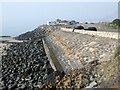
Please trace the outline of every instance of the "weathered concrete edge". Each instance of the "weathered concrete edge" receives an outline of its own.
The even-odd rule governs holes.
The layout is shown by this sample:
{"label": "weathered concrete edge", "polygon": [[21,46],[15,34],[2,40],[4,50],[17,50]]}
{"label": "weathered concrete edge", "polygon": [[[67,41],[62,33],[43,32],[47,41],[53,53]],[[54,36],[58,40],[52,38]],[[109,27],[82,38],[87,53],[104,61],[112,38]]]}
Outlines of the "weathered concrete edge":
{"label": "weathered concrete edge", "polygon": [[[106,32],[96,31],[98,32],[94,31],[90,31],[80,30],[74,30],[74,32],[84,34],[93,35],[103,37],[115,39],[118,39],[118,31],[117,33],[115,32]],[[74,29],[62,28],[60,29],[63,31],[72,32],[73,30]]]}
{"label": "weathered concrete edge", "polygon": [[46,57],[47,56],[51,66],[54,70],[54,71],[58,71],[57,70],[50,56],[50,52],[47,44],[46,44],[44,39],[42,39],[43,45],[46,53]]}

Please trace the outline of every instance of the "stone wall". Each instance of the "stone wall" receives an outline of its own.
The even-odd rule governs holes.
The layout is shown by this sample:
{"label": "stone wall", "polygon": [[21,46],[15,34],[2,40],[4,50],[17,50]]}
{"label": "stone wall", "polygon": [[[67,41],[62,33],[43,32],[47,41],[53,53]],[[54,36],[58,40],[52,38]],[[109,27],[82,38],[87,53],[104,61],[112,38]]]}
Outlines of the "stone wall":
{"label": "stone wall", "polygon": [[[115,48],[116,48],[118,44],[118,40],[117,39],[107,38],[97,36],[93,36],[91,35],[78,33],[70,32],[65,32],[61,30],[57,30],[50,33],[49,38],[50,40],[48,41],[52,41],[55,46],[59,47],[60,51],[59,50],[55,53],[60,55],[57,56],[61,58],[60,59],[59,61],[61,65],[62,65],[64,69],[69,71],[69,70],[73,68],[74,69],[79,68],[77,67],[81,68],[88,63],[94,61],[94,60],[98,60],[99,62],[106,61],[110,61],[112,58],[114,54]],[[61,52],[61,53],[58,52],[62,51]]]}
{"label": "stone wall", "polygon": [[[76,30],[75,28],[74,32],[83,34],[94,35],[102,37],[113,38],[114,39],[118,39],[118,32],[109,32],[97,31],[98,32],[94,31],[90,31],[80,30]],[[69,32],[72,32],[73,29],[63,28],[61,28],[61,30]]]}

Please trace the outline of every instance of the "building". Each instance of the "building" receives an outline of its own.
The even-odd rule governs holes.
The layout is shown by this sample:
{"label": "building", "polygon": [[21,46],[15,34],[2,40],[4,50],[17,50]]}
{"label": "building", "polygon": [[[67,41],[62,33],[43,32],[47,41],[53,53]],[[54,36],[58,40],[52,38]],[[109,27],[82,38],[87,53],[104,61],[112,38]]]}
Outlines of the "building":
{"label": "building", "polygon": [[76,25],[80,23],[78,22],[77,22],[74,20],[73,20],[68,23],[71,25]]}
{"label": "building", "polygon": [[54,21],[51,22],[47,21],[47,25],[51,26],[55,26],[56,24],[56,22]]}

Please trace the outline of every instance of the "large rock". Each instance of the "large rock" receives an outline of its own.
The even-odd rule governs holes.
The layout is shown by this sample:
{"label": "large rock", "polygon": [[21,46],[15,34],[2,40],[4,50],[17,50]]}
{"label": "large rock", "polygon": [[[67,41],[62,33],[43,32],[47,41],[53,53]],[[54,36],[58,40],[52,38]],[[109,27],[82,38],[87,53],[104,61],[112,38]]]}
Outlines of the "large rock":
{"label": "large rock", "polygon": [[[45,82],[48,75],[49,74],[53,72],[53,71],[52,67],[51,67],[45,52],[42,41],[42,36],[43,38],[44,34],[40,28],[38,28],[33,31],[29,32],[28,32],[17,37],[16,38],[21,40],[22,39],[24,42],[19,43],[15,43],[12,45],[6,50],[7,54],[7,55],[2,56],[2,82],[4,82],[1,89],[11,89],[9,90],[18,89],[27,89],[31,90],[32,89],[37,89],[35,90],[39,89],[36,87],[39,82]],[[26,41],[23,40],[28,40]]]}

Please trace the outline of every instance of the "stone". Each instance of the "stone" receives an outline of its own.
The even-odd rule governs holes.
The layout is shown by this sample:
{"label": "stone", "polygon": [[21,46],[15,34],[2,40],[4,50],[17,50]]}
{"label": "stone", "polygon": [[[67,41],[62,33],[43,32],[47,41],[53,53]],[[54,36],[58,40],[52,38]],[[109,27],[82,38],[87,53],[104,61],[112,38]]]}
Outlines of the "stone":
{"label": "stone", "polygon": [[92,76],[90,76],[90,81],[93,81],[94,80]]}
{"label": "stone", "polygon": [[93,41],[89,43],[89,46],[96,46],[94,45],[98,43]]}
{"label": "stone", "polygon": [[91,82],[89,86],[85,87],[86,88],[92,88],[98,84],[94,81],[92,82]]}
{"label": "stone", "polygon": [[82,61],[80,62],[84,65],[83,66],[87,64],[87,62],[86,61]]}
{"label": "stone", "polygon": [[94,52],[95,50],[95,48],[89,48],[90,53],[91,52]]}
{"label": "stone", "polygon": [[25,83],[24,85],[23,83],[20,88],[21,89],[25,89],[26,87]]}
{"label": "stone", "polygon": [[12,90],[16,88],[17,88],[17,83],[12,84],[8,85],[8,89]]}
{"label": "stone", "polygon": [[[7,55],[2,56],[3,68],[2,70],[3,74],[2,81],[6,82],[5,83],[5,86],[3,83],[3,87],[10,88],[8,89],[15,88],[15,87],[21,89],[29,88],[31,90],[36,88],[31,86],[39,81],[43,81],[43,77],[47,78],[46,77],[48,76],[46,76],[48,72],[46,72],[47,66],[49,66],[49,68],[53,68],[51,67],[45,52],[44,49],[41,37],[41,31],[40,31],[36,29],[35,31],[28,32],[24,34],[20,35],[17,37],[16,38],[20,40],[26,40],[26,41],[19,43],[13,43],[6,51]],[[53,70],[48,70],[50,71],[49,73],[53,72]],[[16,82],[16,84],[13,83]]]}
{"label": "stone", "polygon": [[85,61],[88,61],[88,58],[86,57],[85,56],[83,60]]}

